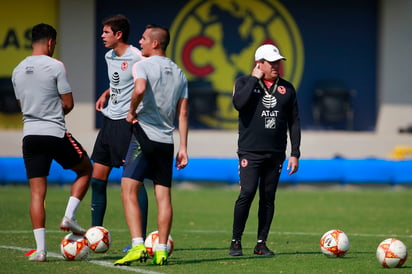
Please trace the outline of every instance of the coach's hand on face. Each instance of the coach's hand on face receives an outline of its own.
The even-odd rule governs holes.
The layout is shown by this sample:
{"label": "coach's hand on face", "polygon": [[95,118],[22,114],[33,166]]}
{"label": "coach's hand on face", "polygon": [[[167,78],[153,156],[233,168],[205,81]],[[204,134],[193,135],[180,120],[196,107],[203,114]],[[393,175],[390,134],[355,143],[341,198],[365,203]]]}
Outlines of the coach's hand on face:
{"label": "coach's hand on face", "polygon": [[264,72],[260,69],[259,65],[259,61],[258,61],[252,71],[251,75],[259,79],[262,79],[264,75]]}

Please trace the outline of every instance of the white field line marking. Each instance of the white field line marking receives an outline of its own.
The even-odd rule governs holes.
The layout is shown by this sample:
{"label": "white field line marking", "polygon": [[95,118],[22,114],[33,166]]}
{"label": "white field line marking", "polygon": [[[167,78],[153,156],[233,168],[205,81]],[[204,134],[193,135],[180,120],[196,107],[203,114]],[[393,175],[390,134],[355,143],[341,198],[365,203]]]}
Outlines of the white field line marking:
{"label": "white field line marking", "polygon": [[[377,234],[357,233],[348,233],[347,232],[348,236],[367,237],[387,237],[387,238],[391,237],[408,238],[412,238],[412,235],[388,234]],[[270,234],[281,235],[291,235],[312,236],[318,236],[322,237],[323,233],[309,232],[288,232],[274,231],[270,231]],[[187,230],[181,232],[192,233],[229,233],[230,235],[230,231],[217,231],[197,230]],[[256,234],[256,232],[248,231],[243,233],[245,234]]]}
{"label": "white field line marking", "polygon": [[[112,268],[117,270],[121,270],[140,273],[145,274],[160,274],[163,272],[159,272],[147,270],[144,269],[127,266],[115,266],[114,267],[113,262],[104,261],[92,260],[87,260],[83,261],[85,262],[105,267]],[[2,249],[11,249],[26,252],[30,251],[32,249],[14,246],[10,246],[0,245],[1,250]],[[47,252],[47,257],[60,258],[63,260],[62,255],[54,252]]]}
{"label": "white field line marking", "polygon": [[[407,235],[399,234],[379,234],[357,233],[351,233],[347,236],[364,237],[384,237],[388,238],[391,237],[408,238],[412,238],[411,234]],[[274,231],[270,231],[270,234],[279,235],[289,235],[312,236],[322,236],[324,233],[310,232],[288,232]],[[219,233],[230,234],[230,231],[223,231],[201,230],[181,230],[181,232],[190,233],[200,233],[204,234],[209,233],[213,234],[214,233]],[[0,234],[24,234],[33,233],[33,230],[11,230],[13,231],[0,230]],[[128,232],[128,229],[112,229],[109,231],[116,232]],[[47,230],[46,233],[62,233],[62,230]],[[255,231],[245,231],[244,234],[255,234]]]}

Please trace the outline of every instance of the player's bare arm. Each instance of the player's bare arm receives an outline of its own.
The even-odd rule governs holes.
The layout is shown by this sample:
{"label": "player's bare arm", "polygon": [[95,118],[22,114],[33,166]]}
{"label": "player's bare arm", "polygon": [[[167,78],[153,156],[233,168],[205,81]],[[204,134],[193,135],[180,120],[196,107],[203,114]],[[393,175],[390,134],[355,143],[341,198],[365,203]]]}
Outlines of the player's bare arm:
{"label": "player's bare arm", "polygon": [[62,105],[63,111],[65,115],[69,113],[73,108],[74,107],[74,103],[72,93],[69,93],[65,94],[61,94],[60,97],[62,101]]}
{"label": "player's bare arm", "polygon": [[141,78],[137,79],[136,78],[134,90],[132,94],[130,108],[128,113],[126,119],[127,122],[132,123],[135,121],[136,117],[136,110],[138,106],[142,100],[146,89],[146,80]]}
{"label": "player's bare arm", "polygon": [[110,96],[110,88],[106,89],[98,99],[95,106],[97,111],[101,111],[104,107],[107,101]]}
{"label": "player's bare arm", "polygon": [[179,124],[178,125],[179,129],[180,141],[179,150],[176,157],[176,165],[177,169],[181,169],[185,167],[188,163],[187,145],[188,131],[188,99],[186,98],[181,98],[178,103],[177,107],[178,119]]}

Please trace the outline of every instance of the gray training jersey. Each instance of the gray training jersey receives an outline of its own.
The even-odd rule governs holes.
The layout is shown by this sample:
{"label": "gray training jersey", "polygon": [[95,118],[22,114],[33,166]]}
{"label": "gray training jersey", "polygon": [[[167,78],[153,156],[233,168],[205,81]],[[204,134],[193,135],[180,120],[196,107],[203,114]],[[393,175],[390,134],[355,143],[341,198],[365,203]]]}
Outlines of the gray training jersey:
{"label": "gray training jersey", "polygon": [[132,72],[132,68],[135,63],[143,59],[140,50],[130,45],[122,56],[116,56],[114,50],[110,50],[105,54],[108,70],[108,76],[110,80],[110,97],[107,106],[102,111],[103,115],[114,120],[125,119],[130,106],[131,95],[134,89],[134,81]]}
{"label": "gray training jersey", "polygon": [[16,99],[20,100],[24,123],[23,132],[23,136],[30,135],[47,135],[62,138],[66,132],[64,116],[60,94],[66,94],[71,92],[71,88],[68,82],[65,67],[61,61],[45,55],[27,56],[13,71],[12,78]]}
{"label": "gray training jersey", "polygon": [[166,57],[156,56],[152,56],[138,63],[134,67],[134,71],[137,79],[141,78],[146,80],[146,89],[141,104],[137,110],[137,119],[150,140],[165,143],[173,143],[173,134],[177,103],[180,98],[188,98],[187,80],[184,74],[178,66],[173,61]]}

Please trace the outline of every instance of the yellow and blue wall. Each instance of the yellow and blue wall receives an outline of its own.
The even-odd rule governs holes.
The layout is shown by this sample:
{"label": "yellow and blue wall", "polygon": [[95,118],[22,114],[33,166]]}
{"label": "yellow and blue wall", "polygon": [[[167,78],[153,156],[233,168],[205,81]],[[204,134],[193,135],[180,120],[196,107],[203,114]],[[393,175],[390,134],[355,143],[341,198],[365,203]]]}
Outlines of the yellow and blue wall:
{"label": "yellow and blue wall", "polygon": [[[185,70],[191,85],[192,113],[190,122],[192,130],[189,139],[189,152],[192,159],[188,168],[175,174],[175,180],[213,180],[235,182],[237,176],[235,155],[236,131],[236,114],[230,104],[231,87],[236,76],[249,72],[252,66],[254,49],[261,43],[267,41],[276,43],[288,60],[284,63],[283,76],[293,82],[298,91],[303,130],[302,139],[302,156],[300,172],[292,176],[282,174],[281,181],[293,183],[335,181],[340,183],[378,181],[395,184],[412,182],[408,172],[412,166],[409,160],[399,161],[385,158],[395,145],[412,146],[411,137],[397,133],[397,129],[412,122],[412,96],[409,67],[412,58],[409,52],[412,45],[411,21],[412,1],[402,0],[328,1],[324,0],[306,1],[291,0],[219,1],[205,0],[148,2],[144,5],[124,0],[113,2],[105,0],[62,0],[16,1],[6,0],[1,3],[0,32],[0,84],[8,82],[13,67],[25,56],[30,53],[28,32],[32,25],[43,22],[55,25],[58,30],[57,57],[65,62],[76,103],[74,111],[67,117],[68,127],[90,153],[101,118],[94,109],[94,101],[107,86],[106,66],[103,57],[105,50],[100,40],[102,18],[117,13],[125,13],[132,21],[130,42],[136,46],[146,23],[164,24],[172,30],[172,40],[167,53]],[[311,113],[311,98],[316,82],[325,79],[338,80],[357,92],[354,99],[355,121],[355,132],[315,130]],[[0,111],[0,154],[7,163],[0,161],[0,182],[13,182],[17,176],[24,181],[24,168],[21,164],[21,116],[17,113],[11,114]],[[71,172],[61,172],[57,166],[52,168],[51,181],[67,182]],[[113,176],[118,179],[120,170],[116,170]],[[214,166],[214,171],[202,167]]]}

